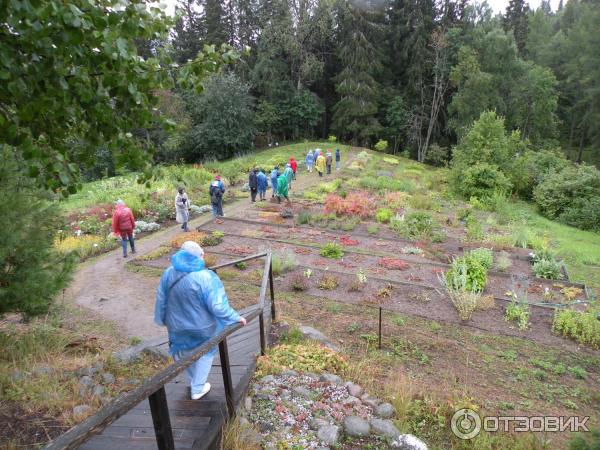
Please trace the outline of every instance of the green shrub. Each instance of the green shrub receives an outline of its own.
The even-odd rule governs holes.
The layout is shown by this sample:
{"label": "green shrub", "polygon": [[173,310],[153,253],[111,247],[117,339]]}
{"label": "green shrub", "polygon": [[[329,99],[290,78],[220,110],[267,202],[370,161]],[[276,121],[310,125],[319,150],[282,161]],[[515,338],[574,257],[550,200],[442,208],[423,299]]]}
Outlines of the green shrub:
{"label": "green shrub", "polygon": [[496,270],[500,272],[506,272],[512,265],[512,261],[509,254],[508,253],[503,251],[504,252],[500,252],[496,258],[495,267],[496,265]]}
{"label": "green shrub", "polygon": [[449,153],[448,148],[440,146],[436,144],[432,144],[429,148],[426,155],[424,162],[431,165],[439,167],[443,167],[447,166],[448,162]]}
{"label": "green shrub", "polygon": [[423,212],[412,212],[405,215],[403,220],[393,218],[390,222],[390,228],[397,232],[403,236],[412,239],[429,239],[437,225],[430,214]]}
{"label": "green shrub", "polygon": [[309,211],[305,210],[301,210],[298,214],[296,220],[299,225],[303,225],[310,224],[312,219],[312,215]]}
{"label": "green shrub", "polygon": [[557,172],[553,172],[547,175],[534,191],[534,198],[542,213],[548,217],[579,228],[600,231],[600,171],[592,166],[582,165],[578,166],[570,165]]}
{"label": "green shrub", "polygon": [[324,274],[319,280],[317,284],[318,288],[324,290],[333,290],[337,288],[339,283],[336,277],[332,275],[326,274]]}
{"label": "green shrub", "polygon": [[378,225],[376,224],[372,224],[368,226],[367,231],[370,234],[376,234],[378,233],[380,229]]}
{"label": "green shrub", "polygon": [[392,210],[388,208],[381,208],[377,210],[376,215],[376,221],[380,223],[389,223],[394,214]]}
{"label": "green shrub", "polygon": [[519,329],[523,331],[529,328],[529,323],[530,312],[528,304],[525,301],[519,302],[514,298],[508,305],[505,314],[505,320],[511,322],[516,322]]}
{"label": "green shrub", "polygon": [[[445,277],[448,285],[456,287],[457,286],[462,286],[466,291],[479,293],[483,292],[487,283],[487,270],[477,259],[467,256],[456,258],[452,261],[451,268],[446,272]],[[466,281],[457,282],[466,276]]]}
{"label": "green shrub", "polygon": [[329,143],[335,143],[337,141],[337,137],[334,135],[329,135],[327,139]]}
{"label": "green shrub", "polygon": [[374,149],[377,151],[381,152],[385,152],[387,150],[389,143],[388,145],[388,141],[384,140],[380,140],[375,144]]}
{"label": "green shrub", "polygon": [[483,200],[492,197],[495,193],[500,193],[504,194],[510,192],[512,186],[510,180],[496,167],[492,165],[484,163],[478,163],[464,169],[459,183],[454,186],[454,191],[458,194],[465,198],[476,197]]}
{"label": "green shrub", "polygon": [[344,231],[351,231],[355,229],[360,223],[361,222],[360,218],[356,217],[352,217],[342,222],[340,228]]}
{"label": "green shrub", "polygon": [[475,216],[471,215],[466,221],[466,236],[468,241],[481,241],[484,236],[483,228]]}
{"label": "green shrub", "polygon": [[570,164],[563,153],[560,149],[555,151],[551,150],[527,151],[520,157],[515,160],[510,173],[510,177],[513,183],[516,192],[522,197],[528,199],[532,198],[534,189],[550,174],[554,172],[559,172]]}
{"label": "green shrub", "polygon": [[439,276],[440,281],[444,286],[450,298],[458,313],[461,320],[469,320],[476,309],[481,297],[480,292],[472,291],[472,282],[469,280],[468,265],[462,257],[453,261],[452,269],[443,276]]}
{"label": "green shrub", "polygon": [[344,256],[344,252],[342,247],[338,244],[334,242],[331,242],[326,244],[322,247],[320,251],[320,255],[327,258],[335,259],[339,259]]}
{"label": "green shrub", "polygon": [[552,330],[556,333],[560,335],[574,340],[579,343],[590,347],[596,349],[600,348],[600,321],[598,321],[594,312],[583,312],[571,310],[557,310],[554,317]]}
{"label": "green shrub", "polygon": [[277,276],[292,270],[297,266],[298,262],[295,254],[288,250],[283,251],[279,251],[273,252],[272,257],[272,268],[273,274]]}
{"label": "green shrub", "polygon": [[289,282],[290,288],[294,291],[300,292],[309,289],[309,279],[305,277],[302,273],[295,273],[291,275]]}
{"label": "green shrub", "polygon": [[493,265],[494,259],[492,250],[487,248],[478,248],[472,250],[467,253],[467,258],[472,258],[484,267],[486,271],[491,269]]}
{"label": "green shrub", "polygon": [[533,268],[532,269],[536,277],[548,279],[553,280],[557,280],[561,278],[561,264],[553,259],[541,259],[533,264]]}

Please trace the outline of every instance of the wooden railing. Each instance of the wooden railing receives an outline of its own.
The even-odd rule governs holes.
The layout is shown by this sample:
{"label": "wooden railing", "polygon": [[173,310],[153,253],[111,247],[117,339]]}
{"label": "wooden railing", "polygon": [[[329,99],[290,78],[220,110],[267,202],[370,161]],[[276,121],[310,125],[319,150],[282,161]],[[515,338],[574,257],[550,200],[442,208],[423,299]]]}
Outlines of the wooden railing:
{"label": "wooden railing", "polygon": [[[227,337],[242,327],[240,322],[227,327],[221,332],[199,347],[190,355],[175,362],[146,381],[139,387],[118,397],[84,421],[57,438],[45,447],[46,450],[75,449],[95,435],[101,432],[117,419],[125,414],[146,398],[149,400],[158,449],[163,450],[171,450],[175,448],[165,390],[164,386],[218,344],[219,349],[226,401],[229,417],[233,417],[235,413],[234,391],[227,345]],[[275,308],[271,252],[266,252],[211,267],[210,269],[216,272],[220,269],[240,263],[265,257],[265,262],[258,303],[255,309],[244,315],[248,323],[259,317],[261,355],[266,351],[267,341],[265,326],[265,301],[267,285],[270,289],[270,319],[275,320]]]}

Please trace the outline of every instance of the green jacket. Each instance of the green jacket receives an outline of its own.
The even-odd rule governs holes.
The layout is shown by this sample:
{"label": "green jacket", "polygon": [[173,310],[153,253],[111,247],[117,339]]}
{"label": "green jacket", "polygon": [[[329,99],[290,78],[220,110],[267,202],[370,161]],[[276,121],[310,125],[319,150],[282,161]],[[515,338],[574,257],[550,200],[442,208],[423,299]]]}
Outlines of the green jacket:
{"label": "green jacket", "polygon": [[287,197],[288,195],[288,182],[287,178],[285,174],[283,174],[278,177],[277,182],[277,190],[276,194],[281,197]]}

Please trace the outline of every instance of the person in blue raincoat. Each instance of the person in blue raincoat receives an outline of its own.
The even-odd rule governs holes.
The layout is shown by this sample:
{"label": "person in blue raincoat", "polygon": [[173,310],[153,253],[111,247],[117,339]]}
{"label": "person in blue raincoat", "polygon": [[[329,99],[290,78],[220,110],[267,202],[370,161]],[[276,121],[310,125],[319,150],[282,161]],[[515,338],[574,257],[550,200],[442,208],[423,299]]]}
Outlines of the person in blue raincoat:
{"label": "person in blue raincoat", "polygon": [[306,157],[305,161],[307,168],[308,172],[312,172],[312,171],[314,164],[314,156],[312,148],[307,154]]}
{"label": "person in blue raincoat", "polygon": [[261,201],[265,201],[266,199],[266,192],[268,185],[267,177],[266,176],[263,170],[264,169],[259,169],[257,176],[259,199]]}
{"label": "person in blue raincoat", "polygon": [[270,175],[272,191],[272,197],[275,197],[276,192],[277,188],[277,179],[279,175],[279,167],[275,166],[273,170],[271,171]]}
{"label": "person in blue raincoat", "polygon": [[[203,344],[223,330],[226,326],[239,322],[245,325],[247,321],[231,308],[223,285],[217,274],[205,267],[203,250],[196,242],[187,241],[171,259],[172,266],[164,271],[157,290],[155,310],[155,322],[160,326],[166,326],[169,335],[170,351],[176,361],[192,353],[194,349]],[[198,400],[208,393],[211,387],[207,380],[216,350],[214,347],[186,369],[191,389],[191,400]]]}

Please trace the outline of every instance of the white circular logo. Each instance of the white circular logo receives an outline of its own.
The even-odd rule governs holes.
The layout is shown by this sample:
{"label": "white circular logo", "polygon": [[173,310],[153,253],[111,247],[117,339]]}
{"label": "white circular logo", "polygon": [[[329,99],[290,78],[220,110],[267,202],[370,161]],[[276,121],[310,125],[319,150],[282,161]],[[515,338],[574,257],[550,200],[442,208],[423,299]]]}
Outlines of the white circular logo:
{"label": "white circular logo", "polygon": [[453,432],[458,438],[466,440],[471,439],[477,436],[481,430],[481,419],[478,413],[471,409],[464,408],[456,411],[451,420],[451,428]]}

